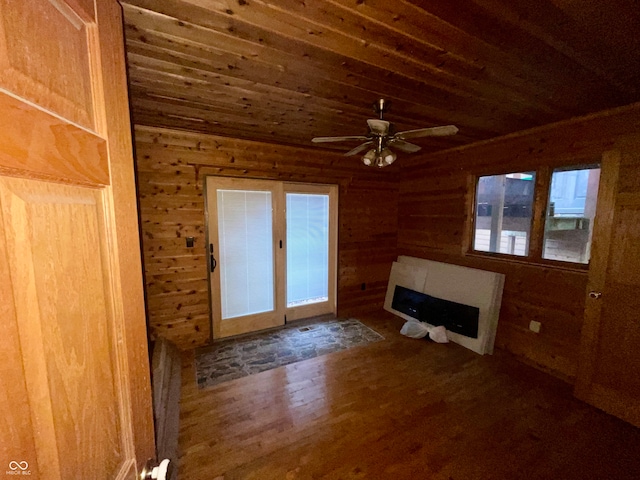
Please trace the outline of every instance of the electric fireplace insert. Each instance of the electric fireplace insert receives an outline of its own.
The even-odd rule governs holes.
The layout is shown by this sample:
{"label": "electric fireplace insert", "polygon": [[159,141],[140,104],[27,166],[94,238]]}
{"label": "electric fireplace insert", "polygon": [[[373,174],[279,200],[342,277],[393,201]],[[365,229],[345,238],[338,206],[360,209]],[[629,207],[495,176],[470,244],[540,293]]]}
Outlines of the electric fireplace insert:
{"label": "electric fireplace insert", "polygon": [[420,321],[435,326],[443,326],[448,330],[472,338],[478,338],[479,308],[458,303],[438,298],[400,286],[396,284],[392,302],[392,308]]}

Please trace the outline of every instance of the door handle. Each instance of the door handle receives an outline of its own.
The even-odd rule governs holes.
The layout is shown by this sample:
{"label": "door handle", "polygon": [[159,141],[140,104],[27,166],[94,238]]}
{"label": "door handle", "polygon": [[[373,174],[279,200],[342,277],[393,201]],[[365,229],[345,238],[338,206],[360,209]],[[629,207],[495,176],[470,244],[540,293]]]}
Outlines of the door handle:
{"label": "door handle", "polygon": [[212,243],[211,242],[209,246],[210,254],[210,272],[214,272],[215,269],[217,265],[217,261],[214,256],[214,248]]}
{"label": "door handle", "polygon": [[602,297],[602,293],[601,292],[591,291],[589,293],[589,297],[593,299],[598,299]]}
{"label": "door handle", "polygon": [[154,466],[150,460],[147,463],[147,464],[140,474],[140,480],[166,480],[170,478],[173,470],[173,465],[169,459],[163,459],[158,465]]}

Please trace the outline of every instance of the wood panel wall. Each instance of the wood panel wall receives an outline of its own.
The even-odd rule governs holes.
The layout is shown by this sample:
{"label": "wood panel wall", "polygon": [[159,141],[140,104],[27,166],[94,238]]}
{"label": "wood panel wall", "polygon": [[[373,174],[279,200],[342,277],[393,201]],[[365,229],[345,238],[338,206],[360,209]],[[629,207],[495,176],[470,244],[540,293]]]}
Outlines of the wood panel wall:
{"label": "wood panel wall", "polygon": [[[174,130],[136,126],[135,137],[140,210],[149,324],[153,335],[160,335],[172,341],[182,350],[207,344],[210,337],[209,303],[205,227],[205,206],[203,189],[205,174],[299,182],[339,184],[338,315],[345,316],[382,308],[391,262],[396,258],[397,212],[397,166],[380,170],[366,167],[356,158],[310,149],[289,147]],[[195,248],[187,248],[185,238],[195,236]]]}
{"label": "wood panel wall", "polygon": [[[470,217],[468,183],[473,175],[524,171],[546,165],[569,165],[600,158],[602,153],[631,136],[640,135],[640,103],[630,106],[560,123],[497,139],[420,158],[412,157],[401,162],[398,234],[398,253],[498,272],[506,275],[502,307],[495,346],[509,350],[526,361],[569,381],[575,380],[588,272],[488,258],[487,256],[466,254],[465,247]],[[640,168],[636,165],[621,178],[621,182],[637,182],[640,177]],[[542,329],[538,335],[528,329],[530,320],[541,321]]]}

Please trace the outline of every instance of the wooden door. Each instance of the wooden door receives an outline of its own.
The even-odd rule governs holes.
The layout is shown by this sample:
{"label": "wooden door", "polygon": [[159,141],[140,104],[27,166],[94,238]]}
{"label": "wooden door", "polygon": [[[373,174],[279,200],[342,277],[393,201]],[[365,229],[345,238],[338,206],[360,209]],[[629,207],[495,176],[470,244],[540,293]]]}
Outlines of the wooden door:
{"label": "wooden door", "polygon": [[620,150],[608,152],[603,156],[599,197],[593,235],[593,241],[578,375],[575,390],[576,396],[606,411],[640,427],[640,274],[640,185],[637,180],[640,176],[640,140]]}
{"label": "wooden door", "polygon": [[0,472],[43,479],[134,479],[146,460],[155,456],[141,266],[120,7],[115,0],[0,0],[0,279]]}

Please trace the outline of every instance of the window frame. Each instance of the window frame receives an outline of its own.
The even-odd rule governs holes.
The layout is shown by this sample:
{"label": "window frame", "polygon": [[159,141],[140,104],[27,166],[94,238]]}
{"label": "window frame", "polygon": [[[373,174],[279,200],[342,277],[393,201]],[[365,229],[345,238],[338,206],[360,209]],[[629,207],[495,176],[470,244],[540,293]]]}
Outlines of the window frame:
{"label": "window frame", "polygon": [[[469,173],[467,179],[467,219],[463,237],[462,253],[465,256],[517,263],[522,263],[575,271],[584,271],[588,270],[590,262],[585,264],[581,263],[543,258],[544,234],[553,171],[557,169],[576,170],[583,168],[593,168],[597,166],[602,170],[602,160],[598,158],[585,158],[567,162],[537,166],[522,165],[517,169],[483,169]],[[532,214],[528,253],[524,256],[495,252],[480,251],[473,248],[476,225],[476,202],[479,177],[498,175],[503,175],[530,171],[535,172],[535,180],[532,210]]]}

